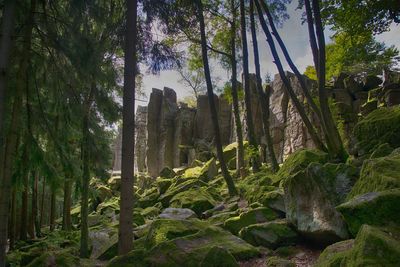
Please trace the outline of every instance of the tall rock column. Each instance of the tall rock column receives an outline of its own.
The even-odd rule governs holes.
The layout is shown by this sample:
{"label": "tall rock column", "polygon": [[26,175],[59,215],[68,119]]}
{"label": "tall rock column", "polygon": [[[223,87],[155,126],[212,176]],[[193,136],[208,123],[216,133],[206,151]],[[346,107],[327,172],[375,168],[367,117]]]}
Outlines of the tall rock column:
{"label": "tall rock column", "polygon": [[158,89],[153,88],[148,105],[147,122],[147,159],[146,161],[149,175],[155,177],[159,176],[160,168],[160,158],[159,154],[161,140],[160,139],[161,117],[161,113],[163,101],[163,91]]}
{"label": "tall rock column", "polygon": [[136,153],[136,167],[139,173],[140,172],[147,172],[146,159],[147,137],[147,106],[138,106],[136,113],[136,120],[135,124],[136,128],[136,138],[135,143]]}

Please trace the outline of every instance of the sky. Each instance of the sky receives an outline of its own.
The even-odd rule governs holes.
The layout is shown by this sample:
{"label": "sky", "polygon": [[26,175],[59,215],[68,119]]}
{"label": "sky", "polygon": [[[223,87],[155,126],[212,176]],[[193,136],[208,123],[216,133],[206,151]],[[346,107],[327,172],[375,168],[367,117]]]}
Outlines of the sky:
{"label": "sky", "polygon": [[[294,62],[301,72],[304,72],[306,67],[313,64],[311,49],[309,45],[307,26],[301,24],[301,20],[302,10],[297,10],[297,0],[288,6],[288,13],[290,17],[278,31],[283,39]],[[178,100],[188,96],[192,95],[192,90],[180,82],[181,78],[178,72],[170,70],[168,71],[163,71],[158,75],[145,74],[143,78],[143,87],[148,99],[149,94],[150,95],[152,88],[162,89],[164,87],[169,87],[175,90],[177,93]],[[260,55],[262,78],[268,73],[273,76],[278,72],[275,66],[272,62],[269,48],[265,40],[265,36],[260,28],[257,36]],[[396,26],[392,25],[391,30],[375,37],[378,41],[385,42],[388,46],[395,45],[400,51],[400,25]],[[229,80],[229,74],[225,71],[217,64],[213,64],[213,68],[212,75],[219,77],[222,83]],[[249,43],[249,58],[250,72],[254,72],[254,66],[253,55],[251,47],[251,43]],[[328,43],[330,40],[329,36],[333,33],[326,29],[325,34]],[[144,102],[140,102],[139,105],[146,105],[146,98]],[[248,36],[248,41],[251,42],[251,36]],[[289,69],[287,63],[284,69]],[[282,56],[282,62],[285,62]]]}

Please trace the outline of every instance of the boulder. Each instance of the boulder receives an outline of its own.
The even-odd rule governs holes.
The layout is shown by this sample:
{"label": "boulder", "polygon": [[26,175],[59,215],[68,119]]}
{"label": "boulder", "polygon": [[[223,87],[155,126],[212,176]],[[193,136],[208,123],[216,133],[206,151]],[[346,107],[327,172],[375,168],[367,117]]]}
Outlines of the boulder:
{"label": "boulder", "polygon": [[160,209],[157,207],[156,207],[151,206],[146,208],[141,211],[141,215],[145,218],[152,218],[157,217],[160,213]]}
{"label": "boulder", "polygon": [[289,223],[293,224],[298,231],[304,236],[319,244],[327,244],[336,242],[348,238],[348,234],[345,223],[340,213],[336,212],[334,194],[330,193],[326,185],[327,181],[318,174],[322,166],[319,164],[311,164],[308,168],[293,175],[286,179],[283,184],[285,195],[286,217]]}
{"label": "boulder", "polygon": [[346,241],[327,247],[320,256],[316,264],[317,267],[350,266],[397,266],[400,261],[400,235],[399,228],[378,228],[367,225],[363,225],[360,230],[354,242],[351,240]]}
{"label": "boulder", "polygon": [[164,167],[161,171],[160,173],[160,177],[165,178],[172,178],[176,176],[176,174],[172,168],[168,167]]}
{"label": "boulder", "polygon": [[354,239],[350,239],[344,241],[338,242],[326,247],[319,257],[317,262],[315,266],[318,267],[328,267],[341,266],[341,263],[350,250],[354,247]]}
{"label": "boulder", "polygon": [[338,206],[337,209],[344,217],[349,227],[349,231],[355,236],[363,224],[366,224],[376,226],[391,226],[395,225],[400,226],[400,188],[386,191],[376,192],[372,192],[358,196],[351,200]]}
{"label": "boulder", "polygon": [[290,228],[286,220],[276,220],[274,221],[250,225],[241,229],[239,235],[242,239],[251,244],[255,246],[262,246],[267,247],[272,249],[276,249],[277,247],[294,245],[297,241],[298,237],[297,233]]}
{"label": "boulder", "polygon": [[396,150],[389,155],[385,157],[364,160],[360,175],[360,177],[357,181],[349,194],[347,198],[349,200],[355,196],[365,194],[371,192],[375,192],[398,188],[400,188],[400,154],[396,153]]}
{"label": "boulder", "polygon": [[203,186],[207,186],[208,185],[204,182],[198,179],[194,178],[190,179],[176,179],[164,194],[162,194],[159,198],[164,207],[168,207],[171,199],[176,195],[179,193],[186,191],[192,188],[199,188]]}
{"label": "boulder", "polygon": [[244,260],[259,256],[259,251],[254,247],[233,235],[216,227],[209,227],[196,233],[164,241],[149,250],[139,249],[132,251],[126,255],[114,258],[109,264],[110,267],[119,266],[132,266],[136,267],[153,266],[168,266],[172,267],[185,266],[191,266],[196,267],[201,265],[204,260],[212,256],[214,248],[217,247],[228,252],[237,260]]}
{"label": "boulder", "polygon": [[140,172],[145,172],[147,171],[146,160],[147,138],[147,118],[148,114],[147,113],[148,111],[147,106],[140,106],[140,104],[137,108],[135,118],[135,126],[136,130],[135,143],[135,154],[137,170]]}
{"label": "boulder", "polygon": [[357,139],[358,153],[361,155],[369,153],[378,145],[386,143],[395,148],[400,147],[400,106],[396,106],[398,107],[382,108],[377,109],[361,120],[357,123],[354,129],[354,134],[356,141]]}
{"label": "boulder", "polygon": [[213,196],[206,191],[204,187],[196,188],[192,188],[179,193],[174,196],[170,201],[170,206],[176,208],[188,208],[192,210],[199,216],[201,216],[203,212],[210,209],[214,207],[217,203]]}
{"label": "boulder", "polygon": [[156,182],[158,189],[159,194],[161,195],[165,193],[172,184],[174,182],[171,179],[167,178],[158,177],[155,182]]}
{"label": "boulder", "polygon": [[197,216],[195,212],[189,209],[185,208],[165,208],[159,216],[159,218],[166,219],[179,220],[183,220],[193,218],[197,218]]}
{"label": "boulder", "polygon": [[235,259],[229,251],[221,247],[216,246],[212,248],[211,248],[206,255],[202,261],[200,265],[202,267],[239,267],[239,265]]}
{"label": "boulder", "polygon": [[328,154],[317,150],[301,149],[294,153],[289,156],[285,161],[279,170],[277,174],[282,180],[294,174],[307,168],[308,165],[313,162],[324,163],[328,162]]}
{"label": "boulder", "polygon": [[282,189],[278,189],[273,191],[267,192],[264,194],[262,196],[259,200],[259,201],[262,205],[270,208],[277,211],[284,213],[286,212],[284,200],[284,193]]}
{"label": "boulder", "polygon": [[238,216],[227,219],[224,224],[224,228],[228,230],[234,234],[238,234],[241,229],[247,226],[254,224],[261,223],[274,220],[280,216],[276,212],[269,208],[263,207],[253,209],[242,213]]}

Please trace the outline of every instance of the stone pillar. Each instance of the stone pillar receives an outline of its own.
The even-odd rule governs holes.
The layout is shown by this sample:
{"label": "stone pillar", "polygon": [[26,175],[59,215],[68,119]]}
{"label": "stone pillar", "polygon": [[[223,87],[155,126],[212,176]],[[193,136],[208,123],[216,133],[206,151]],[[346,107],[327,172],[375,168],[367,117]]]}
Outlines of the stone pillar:
{"label": "stone pillar", "polygon": [[223,145],[227,145],[231,143],[232,141],[232,118],[233,116],[232,105],[226,98],[222,93],[219,98],[219,106],[218,113],[220,129],[222,146]]}
{"label": "stone pillar", "polygon": [[191,160],[189,154],[191,149],[193,149],[193,137],[194,121],[196,110],[192,108],[189,108],[185,103],[180,103],[180,107],[178,113],[176,117],[175,124],[176,125],[174,143],[174,167],[179,167],[185,165],[191,165]]}
{"label": "stone pillar", "polygon": [[159,151],[161,142],[160,139],[160,131],[161,113],[163,101],[163,91],[153,88],[150,98],[148,106],[147,121],[147,159],[146,161],[149,175],[155,177],[159,176],[160,168],[160,162]]}
{"label": "stone pillar", "polygon": [[146,159],[147,137],[147,106],[138,106],[136,113],[135,124],[136,131],[135,150],[136,164],[136,168],[138,172],[147,172]]}

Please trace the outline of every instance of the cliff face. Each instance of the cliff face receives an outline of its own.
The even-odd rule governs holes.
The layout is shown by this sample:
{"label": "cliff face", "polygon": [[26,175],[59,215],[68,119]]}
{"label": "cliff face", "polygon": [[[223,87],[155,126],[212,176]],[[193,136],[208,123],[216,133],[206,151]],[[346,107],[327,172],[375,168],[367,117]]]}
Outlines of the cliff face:
{"label": "cliff face", "polygon": [[[162,90],[153,89],[147,108],[139,105],[136,116],[136,169],[140,172],[145,172],[154,177],[158,176],[161,170],[165,167],[173,168],[191,165],[195,159],[206,160],[212,156],[214,136],[207,95],[199,96],[196,108],[189,108],[185,103],[178,103],[175,91],[167,87]],[[332,110],[345,143],[350,152],[352,148],[351,132],[359,117],[365,115],[382,105],[390,106],[400,104],[400,84],[392,79],[386,78],[384,82],[375,76],[368,76],[362,79],[343,74],[338,77],[327,89],[331,96]],[[270,93],[270,128],[273,139],[274,148],[279,162],[283,162],[289,155],[301,148],[311,148],[315,147],[295,107],[287,94],[280,76],[276,75],[269,87]],[[225,97],[215,95],[214,99],[216,103],[218,112],[223,146],[235,141],[235,129],[231,105]],[[259,144],[264,145],[265,139],[262,124],[260,99],[257,94],[255,84],[255,75],[251,75],[251,101],[256,137]],[[312,113],[304,97],[299,83],[294,74],[288,72],[287,75],[295,92],[304,106],[313,124],[321,132],[318,120]],[[114,170],[120,170],[120,159],[121,139],[116,139],[114,158]],[[316,96],[316,82],[305,77],[307,86],[311,93]],[[245,117],[242,115],[243,129],[245,138],[247,133]],[[242,114],[244,113],[244,103],[241,103]]]}

